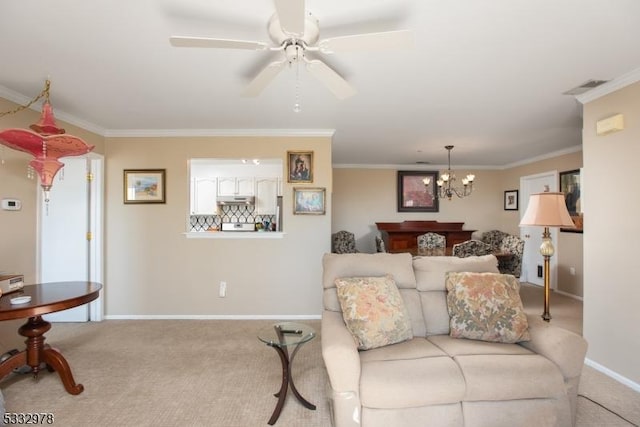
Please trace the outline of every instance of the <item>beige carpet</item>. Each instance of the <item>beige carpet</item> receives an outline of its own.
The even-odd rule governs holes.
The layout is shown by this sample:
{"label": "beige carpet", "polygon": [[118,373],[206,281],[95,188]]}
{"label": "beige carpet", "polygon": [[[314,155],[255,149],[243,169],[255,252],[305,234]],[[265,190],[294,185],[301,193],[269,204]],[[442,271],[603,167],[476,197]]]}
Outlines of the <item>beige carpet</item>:
{"label": "beige carpet", "polygon": [[[141,320],[121,321],[111,320],[98,323],[76,324],[56,324],[47,336],[49,342],[60,349],[70,362],[76,381],[85,385],[85,391],[77,397],[67,394],[55,373],[43,372],[37,382],[30,375],[12,374],[0,383],[8,412],[53,412],[56,426],[209,426],[232,427],[266,426],[276,402],[274,394],[279,387],[281,376],[280,361],[275,351],[258,341],[256,334],[260,327],[270,325],[272,321],[172,320]],[[627,426],[640,424],[640,394],[586,366],[579,392],[625,417],[627,422],[586,398],[579,398],[578,427]],[[326,376],[320,352],[320,336],[299,350],[294,363],[294,377],[300,393],[318,406],[316,412],[306,409],[290,394],[276,427],[330,427],[329,412],[325,398]],[[575,330],[582,329],[574,320],[581,317],[581,303],[570,298],[554,295],[551,312],[554,317],[553,321]],[[537,300],[541,300],[540,289],[523,286],[523,299],[528,309],[538,314]],[[304,321],[319,331],[320,321]]]}

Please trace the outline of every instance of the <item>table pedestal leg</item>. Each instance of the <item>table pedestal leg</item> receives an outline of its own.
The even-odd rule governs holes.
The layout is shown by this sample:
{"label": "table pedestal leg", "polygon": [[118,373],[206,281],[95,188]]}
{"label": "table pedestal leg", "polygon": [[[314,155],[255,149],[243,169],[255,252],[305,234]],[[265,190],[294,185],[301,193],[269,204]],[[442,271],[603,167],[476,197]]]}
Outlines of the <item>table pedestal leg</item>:
{"label": "table pedestal leg", "polygon": [[49,346],[44,344],[45,340],[44,333],[51,329],[51,325],[48,321],[43,320],[41,316],[32,317],[18,329],[19,334],[27,338],[26,343],[26,349],[12,356],[0,364],[0,379],[12,372],[13,370],[22,366],[27,365],[31,367],[34,377],[37,378],[41,364],[44,362],[49,370],[53,369],[58,373],[67,392],[71,394],[76,395],[82,392],[84,388],[81,384],[76,384],[73,378],[69,364],[59,351]]}
{"label": "table pedestal leg", "polygon": [[316,406],[306,400],[297,390],[294,383],[291,370],[292,363],[295,355],[302,344],[297,344],[290,357],[286,348],[275,345],[271,345],[277,352],[280,357],[282,368],[282,381],[280,389],[275,395],[278,399],[275,409],[268,423],[270,425],[274,425],[279,417],[285,402],[287,391],[290,384],[291,388],[291,391],[301,404],[307,408],[312,410],[316,410]]}

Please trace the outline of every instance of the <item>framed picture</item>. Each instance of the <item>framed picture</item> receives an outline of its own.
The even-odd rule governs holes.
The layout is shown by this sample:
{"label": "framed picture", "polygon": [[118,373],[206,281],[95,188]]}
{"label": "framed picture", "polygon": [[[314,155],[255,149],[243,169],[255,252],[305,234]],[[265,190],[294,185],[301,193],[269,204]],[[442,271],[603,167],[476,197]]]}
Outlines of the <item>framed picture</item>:
{"label": "framed picture", "polygon": [[139,169],[137,170],[124,170],[124,204],[166,203],[166,189],[165,185],[166,177],[166,169]]}
{"label": "framed picture", "polygon": [[288,159],[288,183],[313,183],[313,151],[287,151]]}
{"label": "framed picture", "polygon": [[[439,206],[437,195],[436,182],[438,178],[438,171],[398,171],[397,176],[397,212],[439,212]],[[428,184],[425,184],[425,179],[429,180]]]}
{"label": "framed picture", "polygon": [[294,188],[293,197],[294,214],[323,215],[325,214],[325,188]]}
{"label": "framed picture", "polygon": [[581,208],[581,171],[579,169],[559,173],[559,187],[561,192],[564,193],[565,202],[570,215],[576,227],[575,229],[561,228],[560,230],[564,232],[572,232],[583,233],[583,214]]}
{"label": "framed picture", "polygon": [[517,211],[518,209],[518,190],[507,190],[509,191],[504,191],[504,210],[512,210]]}

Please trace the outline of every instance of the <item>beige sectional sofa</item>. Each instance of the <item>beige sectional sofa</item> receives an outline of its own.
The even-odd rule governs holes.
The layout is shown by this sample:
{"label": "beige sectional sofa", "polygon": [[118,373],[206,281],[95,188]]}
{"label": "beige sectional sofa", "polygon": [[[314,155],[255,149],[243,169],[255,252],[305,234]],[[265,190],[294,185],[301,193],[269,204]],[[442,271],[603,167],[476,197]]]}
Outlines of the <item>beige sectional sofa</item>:
{"label": "beige sectional sofa", "polygon": [[[575,422],[577,390],[588,343],[581,336],[542,321],[538,316],[528,316],[530,341],[508,344],[449,337],[449,318],[444,280],[447,271],[497,272],[497,260],[493,255],[466,258],[446,257],[413,257],[409,254],[357,254],[326,254],[323,259],[323,311],[321,336],[323,357],[329,377],[328,393],[334,426],[398,427],[431,426],[499,427],[532,426],[572,426]],[[360,352],[344,321],[335,283],[336,278],[388,275],[392,276],[409,313],[413,335],[411,340]]]}

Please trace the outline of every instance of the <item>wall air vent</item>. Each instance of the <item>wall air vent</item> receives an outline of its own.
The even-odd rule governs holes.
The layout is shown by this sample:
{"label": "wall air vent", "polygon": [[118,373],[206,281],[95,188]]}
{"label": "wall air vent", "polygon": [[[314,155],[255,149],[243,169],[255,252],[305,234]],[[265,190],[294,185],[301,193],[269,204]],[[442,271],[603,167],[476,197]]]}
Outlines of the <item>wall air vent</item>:
{"label": "wall air vent", "polygon": [[565,95],[571,95],[575,96],[586,92],[607,82],[607,80],[597,80],[591,79],[574,88],[562,93]]}

